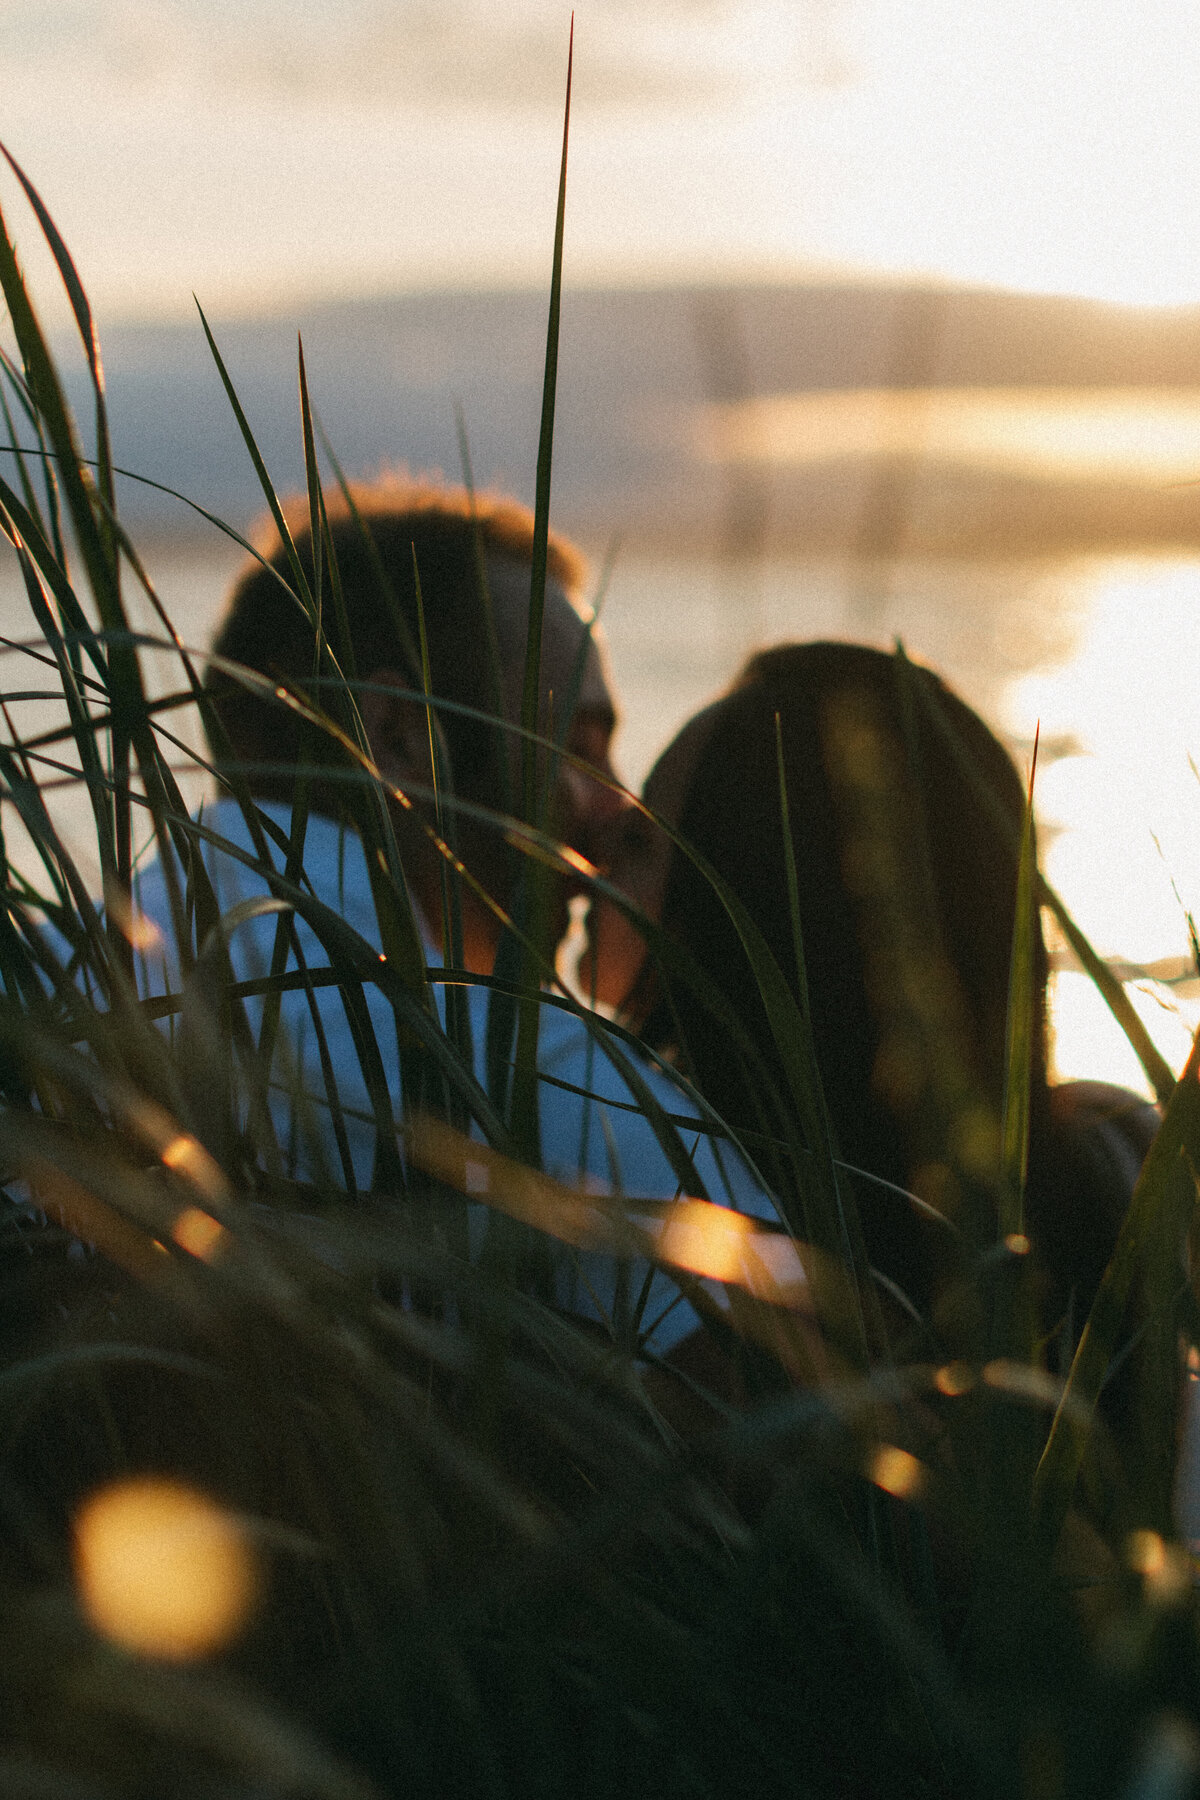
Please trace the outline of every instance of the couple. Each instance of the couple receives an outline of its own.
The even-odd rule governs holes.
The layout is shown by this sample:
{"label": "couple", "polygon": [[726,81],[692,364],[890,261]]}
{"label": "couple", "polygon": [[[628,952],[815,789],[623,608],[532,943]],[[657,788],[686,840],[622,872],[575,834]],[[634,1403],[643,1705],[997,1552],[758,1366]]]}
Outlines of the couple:
{"label": "couple", "polygon": [[[989,1191],[995,1172],[1023,786],[1008,756],[981,721],[926,670],[856,645],[785,645],[754,657],[727,694],[689,721],[652,770],[642,811],[616,788],[608,755],[617,715],[602,646],[578,605],[583,562],[565,540],[551,538],[541,653],[540,729],[565,747],[551,784],[548,834],[608,873],[608,893],[592,898],[581,983],[658,1055],[653,1063],[561,1007],[542,1005],[537,1056],[542,1168],[571,1184],[598,1182],[639,1197],[671,1199],[681,1185],[655,1105],[676,1121],[708,1197],[770,1221],[782,1217],[807,1237],[814,1147],[797,1128],[795,1088],[739,933],[710,878],[655,821],[677,829],[733,893],[812,1023],[829,1142],[858,1199],[864,1261],[924,1313],[940,1283],[945,1219],[957,1222]],[[371,760],[390,789],[420,798],[390,807],[403,874],[429,966],[504,975],[500,913],[512,905],[523,860],[494,817],[519,812],[521,695],[533,546],[533,518],[518,504],[438,486],[382,481],[330,516],[340,593],[324,581]],[[273,689],[323,696],[310,618],[289,590],[294,564],[277,538],[235,586],[207,674],[217,769],[243,774],[270,836],[265,849],[283,875],[299,763],[311,764],[303,879],[376,952],[378,883],[361,838],[344,823],[348,760]],[[1066,1097],[1045,1078],[1045,953],[1039,937],[1028,1217],[1055,1303],[1089,1302],[1153,1122],[1128,1096],[1096,1089]],[[294,988],[281,1000],[280,1139],[296,1141],[295,1114],[339,1119],[338,1144],[319,1126],[295,1164],[305,1174],[323,1151],[360,1187],[371,1181],[375,1142],[360,1028],[338,990]],[[205,809],[206,861],[222,912],[268,891],[252,822],[228,795]],[[463,993],[477,1076],[503,1112],[512,1038],[497,1049],[497,1004],[484,983],[434,991]],[[435,741],[443,786],[452,770],[457,855],[473,879],[458,883],[457,946],[443,942],[445,861],[432,839]],[[672,1352],[698,1323],[673,1282],[649,1274],[640,1313],[642,1345]],[[242,914],[229,942],[235,972],[245,979],[271,967],[277,918]],[[398,1031],[386,996],[370,983],[363,989],[393,1097],[400,1089]],[[170,887],[159,863],[142,873],[136,902],[169,943]],[[587,1258],[572,1307],[605,1318],[614,1280]],[[143,956],[146,987],[170,986],[178,975],[168,951]],[[288,516],[300,563],[315,582],[306,507]],[[314,968],[327,960],[317,936],[298,919],[293,949]],[[566,927],[568,883],[555,880],[553,937]],[[711,1125],[714,1112],[750,1150],[753,1169]],[[421,699],[423,653],[441,734]],[[672,1066],[698,1088],[711,1113],[698,1107]],[[234,665],[268,678],[249,686]]]}

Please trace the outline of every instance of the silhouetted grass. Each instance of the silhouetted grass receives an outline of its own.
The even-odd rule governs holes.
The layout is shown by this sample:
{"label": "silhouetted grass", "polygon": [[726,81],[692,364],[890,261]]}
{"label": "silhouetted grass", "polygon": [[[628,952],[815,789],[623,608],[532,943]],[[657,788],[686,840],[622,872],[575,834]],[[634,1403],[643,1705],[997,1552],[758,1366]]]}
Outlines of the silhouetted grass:
{"label": "silhouetted grass", "polygon": [[[682,1270],[672,1276],[700,1309],[720,1381],[679,1375],[638,1354],[636,1332],[590,1328],[548,1306],[521,1272],[585,1243],[632,1262],[656,1255],[654,1209],[569,1194],[537,1176],[537,1021],[544,1005],[577,1006],[556,990],[543,875],[563,854],[547,835],[545,782],[563,745],[537,736],[537,629],[526,668],[520,813],[501,822],[527,871],[490,986],[520,1013],[514,1080],[478,1081],[454,1005],[438,1006],[402,873],[392,807],[426,799],[444,854],[449,991],[467,981],[453,953],[460,873],[449,844],[461,806],[436,752],[437,793],[401,797],[378,775],[362,724],[302,354],[299,392],[315,565],[290,555],[290,585],[319,646],[313,686],[303,694],[236,672],[343,749],[346,811],[368,854],[383,956],[304,885],[310,770],[299,768],[289,833],[256,807],[244,778],[228,776],[256,848],[232,846],[183,804],[174,713],[207,697],[116,515],[100,355],[82,285],[35,192],[17,171],[62,273],[92,372],[96,455],[86,455],[7,234],[0,232],[0,275],[18,351],[4,369],[11,442],[0,484],[0,522],[22,573],[36,630],[7,689],[0,783],[41,864],[33,881],[4,856],[0,933],[2,1546],[0,1550],[0,1786],[10,1796],[655,1795],[1137,1796],[1192,1793],[1200,1770],[1200,1676],[1191,1562],[1170,1528],[1181,1335],[1193,1330],[1180,1246],[1192,1220],[1200,1127],[1196,1056],[1177,1085],[1140,1043],[1165,1104],[1164,1123],[1065,1382],[1030,1337],[1029,1264],[1020,1247],[1036,879],[1026,838],[1010,1018],[1008,1086],[995,1239],[963,1248],[955,1318],[888,1326],[827,1122],[802,986],[778,967],[745,907],[707,870],[739,932],[781,1055],[780,1150],[807,1172],[796,1233],[814,1307],[803,1314],[766,1284],[732,1289],[726,1313]],[[259,1602],[239,1635],[194,1667],[119,1648],[87,1624],[72,1558],[72,1526],[90,1493],[151,1471],[205,1492],[235,1518],[263,1573]],[[352,1019],[376,1152],[368,1192],[354,1178],[344,1080],[328,1067],[323,1095],[302,1095],[279,1024],[282,996],[335,985]],[[140,983],[134,865],[148,841],[169,875],[177,989],[148,996]],[[564,186],[560,192],[538,487],[533,625],[545,580]],[[87,787],[103,891],[96,897],[57,828],[46,792],[65,776]],[[1099,1418],[1100,1391],[1133,1342],[1141,1453]],[[488,1247],[472,1257],[468,1202],[454,1176],[470,1131],[491,1172]],[[273,959],[257,980],[233,980],[230,936],[261,914],[276,918]],[[266,896],[222,916],[205,858],[217,849],[244,863]],[[699,1192],[689,1138],[641,1085],[646,1112],[687,1193]],[[26,682],[61,698],[62,727],[23,736],[14,698]],[[390,1092],[367,991],[383,994],[400,1047],[402,1090]],[[285,544],[288,527],[206,321],[217,368]],[[142,661],[151,645],[178,657],[179,692],[152,699]],[[639,1085],[626,1034],[589,1015],[589,1026]],[[684,953],[644,923],[649,943],[682,980],[701,980]],[[128,591],[145,594],[162,626],[153,637],[132,629]],[[300,1144],[279,1141],[279,1087],[290,1088]],[[297,919],[321,942],[323,965],[302,956]],[[1092,957],[1119,1015],[1125,997]]]}

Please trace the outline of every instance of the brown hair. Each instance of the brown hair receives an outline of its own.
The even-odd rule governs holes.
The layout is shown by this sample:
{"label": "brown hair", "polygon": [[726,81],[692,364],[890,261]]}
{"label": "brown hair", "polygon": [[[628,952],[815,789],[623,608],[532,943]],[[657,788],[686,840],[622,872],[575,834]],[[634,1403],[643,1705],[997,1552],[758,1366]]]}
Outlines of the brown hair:
{"label": "brown hair", "polygon": [[[495,632],[485,606],[479,566],[483,557],[532,562],[534,515],[515,499],[492,493],[477,494],[433,480],[391,475],[350,489],[353,511],[340,494],[327,499],[329,530],[344,606],[344,621],[339,619],[327,570],[323,582],[322,628],[346,677],[364,679],[384,668],[398,671],[421,689],[416,565],[428,642],[432,690],[436,696],[496,716],[503,711]],[[270,520],[257,545],[261,559],[247,565],[237,580],[213,643],[214,655],[260,672],[294,690],[310,690],[316,667],[316,635],[312,620],[295,594],[288,553]],[[254,792],[288,798],[303,749],[303,725],[295,712],[248,688],[226,669],[213,665],[204,682],[227,747],[209,738],[218,767],[230,760],[245,770]],[[457,792],[478,804],[498,806],[502,735],[488,724],[444,710],[440,717]],[[572,593],[587,575],[584,558],[566,539],[550,535],[547,574]],[[314,573],[308,499],[300,495],[283,502],[284,516],[309,583]],[[310,745],[306,759],[338,762],[332,743]],[[337,811],[336,794],[328,783],[318,802]]]}

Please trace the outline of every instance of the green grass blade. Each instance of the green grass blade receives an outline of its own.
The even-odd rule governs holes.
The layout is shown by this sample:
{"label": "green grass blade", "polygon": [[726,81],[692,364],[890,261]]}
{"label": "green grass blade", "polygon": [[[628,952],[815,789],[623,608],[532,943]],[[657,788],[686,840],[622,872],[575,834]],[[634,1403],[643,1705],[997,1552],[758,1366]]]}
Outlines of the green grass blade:
{"label": "green grass blade", "polygon": [[93,503],[94,486],[87,476],[87,463],[80,450],[75,424],[64,396],[54,361],[30,299],[5,222],[0,213],[0,288],[3,292],[25,368],[27,387],[54,458],[56,476],[66,501],[71,525],[103,625],[117,627],[124,623],[120,608],[118,571],[115,554]]}
{"label": "green grass blade", "polygon": [[1069,912],[1065,904],[1043,876],[1038,877],[1038,900],[1053,913],[1067,941],[1084,969],[1097,988],[1135,1053],[1160,1105],[1168,1103],[1176,1084],[1176,1077],[1134,1008],[1122,983],[1092,946]]}
{"label": "green grass blade", "polygon": [[[563,249],[573,52],[573,18],[569,49],[559,181],[536,478],[534,534],[531,567],[529,621],[520,718],[526,733],[538,731],[541,643],[547,575],[550,502],[561,304]],[[536,756],[528,737],[523,744],[523,794],[525,818],[532,824],[536,818]]]}
{"label": "green grass blade", "polygon": [[[573,48],[573,19],[568,66],[538,453],[527,643],[520,718],[526,734],[537,732],[539,725],[541,646],[547,576],[550,501],[559,336]],[[512,1120],[531,1163],[540,1163],[537,1074],[539,1011],[535,990],[537,970],[527,963],[525,973],[529,991],[518,1007],[516,1051],[511,1092]],[[549,933],[550,895],[546,869],[528,863],[524,877],[527,934],[539,946]],[[522,740],[523,817],[532,825],[540,822],[536,750],[529,735]]]}
{"label": "green grass blade", "polygon": [[[314,637],[314,677],[319,677],[323,667],[322,582],[324,536],[322,529],[322,507],[319,474],[317,470],[302,340],[298,339],[298,380],[302,435],[310,513],[310,538],[313,562],[311,602]],[[291,803],[285,877],[295,885],[302,875],[311,788],[310,745],[316,742],[313,727],[306,722],[302,729]],[[273,1065],[280,999],[278,988],[273,986],[264,1000],[258,1053],[263,1071],[269,1071]],[[289,948],[299,949],[290,912],[282,912],[277,919],[270,968],[271,979],[277,981],[287,965]]]}
{"label": "green grass blade", "polygon": [[[498,719],[504,718],[507,710],[504,682],[504,673],[481,529],[478,514],[473,467],[465,419],[461,405],[456,400],[454,411],[462,477],[467,494],[471,522],[477,605],[486,647],[487,709]],[[510,814],[515,810],[510,765],[504,740],[498,736],[496,742],[495,773],[502,811]]]}
{"label": "green grass blade", "polygon": [[369,520],[364,517],[318,414],[314,411],[314,424],[324,453],[333,471],[346,509],[356,528],[380,595],[388,611],[392,627],[403,652],[408,671],[414,684],[418,678],[420,666],[419,649],[401,609],[394,587],[388,575],[370,527]]}
{"label": "green grass blade", "polygon": [[[433,687],[423,595],[415,544],[412,548],[413,572],[421,658],[421,678],[426,701],[426,722],[437,836],[455,852],[455,824],[443,806],[448,756],[433,701]],[[449,858],[439,858],[441,894],[443,962],[451,970],[464,968],[461,899],[459,877]],[[446,1031],[467,1066],[474,1067],[472,1034],[466,992],[456,985],[445,990]]]}
{"label": "green grass blade", "polygon": [[1033,798],[1039,738],[1035,738],[1019,858],[1006,1028],[1004,1097],[1002,1115],[1002,1193],[999,1225],[1001,1238],[1024,1233],[1024,1199],[1030,1135],[1030,1104],[1036,1013],[1036,974],[1034,952],[1037,930],[1037,874],[1033,816]]}
{"label": "green grass blade", "polygon": [[309,510],[309,534],[313,558],[312,601],[317,639],[317,656],[320,663],[320,647],[323,630],[323,562],[324,534],[322,528],[324,507],[315,448],[313,427],[302,340],[298,336],[298,373],[302,436]]}
{"label": "green grass blade", "polygon": [[274,487],[246,416],[198,298],[196,304],[207,342],[223,386],[283,546],[297,594],[311,619],[315,611],[313,594],[308,577],[301,563]]}
{"label": "green grass blade", "polygon": [[[1079,961],[1096,986],[1131,1045],[1160,1104],[1166,1104],[1175,1086],[1175,1077],[1131,1003],[1124,987],[1087,939],[1045,877],[1038,874],[1038,902],[1051,910]],[[996,828],[1017,851],[1020,845],[1012,824],[992,791],[983,783],[970,757],[966,754],[937,697],[926,683],[919,683],[918,691],[922,704],[968,780],[993,819]]]}
{"label": "green grass blade", "polygon": [[1185,1186],[1186,1214],[1180,1219],[1179,1165],[1185,1152],[1193,1167],[1200,1167],[1200,1033],[1166,1107],[1162,1124],[1146,1159],[1121,1226],[1115,1248],[1080,1339],[1037,1471],[1034,1493],[1036,1511],[1048,1541],[1056,1542],[1069,1508],[1088,1443],[1091,1422],[1105,1378],[1129,1327],[1129,1309],[1140,1271],[1157,1260],[1160,1244],[1177,1264],[1181,1230],[1194,1204],[1194,1188],[1190,1172]]}
{"label": "green grass blade", "polygon": [[784,760],[780,715],[777,711],[774,718],[777,768],[784,859],[799,1007],[807,1021],[811,1016],[799,896],[799,889]]}
{"label": "green grass blade", "polygon": [[0,143],[0,150],[16,176],[37,218],[55,261],[67,292],[88,363],[95,400],[96,449],[100,490],[109,508],[115,510],[111,445],[107,417],[104,374],[99,341],[90,306],[72,258],[40,196],[22,169],[5,146]]}
{"label": "green grass blade", "polygon": [[[0,347],[0,367],[37,439],[37,449],[26,447],[20,449],[20,454],[37,458],[41,464],[45,495],[48,532],[61,565],[66,570],[68,562],[62,527],[61,504],[52,455],[48,448],[37,408],[26,382],[6,352]],[[31,511],[40,513],[38,506],[32,505]]]}

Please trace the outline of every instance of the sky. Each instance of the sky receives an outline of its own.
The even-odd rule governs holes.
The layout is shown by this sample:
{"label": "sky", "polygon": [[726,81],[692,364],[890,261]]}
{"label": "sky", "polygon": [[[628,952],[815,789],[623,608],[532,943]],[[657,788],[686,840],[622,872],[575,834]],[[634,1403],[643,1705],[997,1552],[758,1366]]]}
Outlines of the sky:
{"label": "sky", "polygon": [[[923,276],[1153,304],[1200,301],[1200,38],[1194,6],[1175,0],[795,0],[582,0],[578,7],[565,268],[575,283],[802,277],[848,271],[868,276]],[[295,299],[423,287],[542,283],[548,278],[570,13],[566,0],[100,0],[0,0],[0,135],[40,190],[68,240],[102,319],[187,316],[194,290],[214,313],[284,308]],[[32,273],[39,258],[10,180],[0,194]]]}

